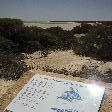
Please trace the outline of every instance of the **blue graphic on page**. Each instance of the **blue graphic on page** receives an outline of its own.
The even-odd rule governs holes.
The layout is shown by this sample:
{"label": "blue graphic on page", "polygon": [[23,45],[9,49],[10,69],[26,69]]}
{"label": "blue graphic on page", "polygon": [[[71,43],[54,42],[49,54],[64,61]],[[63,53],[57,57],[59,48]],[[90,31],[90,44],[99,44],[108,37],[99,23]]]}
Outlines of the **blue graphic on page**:
{"label": "blue graphic on page", "polygon": [[75,99],[76,100],[82,100],[81,95],[80,97],[79,93],[77,89],[75,91],[71,86],[70,88],[71,90],[70,91],[66,91],[59,97],[57,97],[57,99],[61,99],[71,102]]}
{"label": "blue graphic on page", "polygon": [[79,111],[71,109],[64,109],[54,108],[50,108],[55,112],[79,112]]}

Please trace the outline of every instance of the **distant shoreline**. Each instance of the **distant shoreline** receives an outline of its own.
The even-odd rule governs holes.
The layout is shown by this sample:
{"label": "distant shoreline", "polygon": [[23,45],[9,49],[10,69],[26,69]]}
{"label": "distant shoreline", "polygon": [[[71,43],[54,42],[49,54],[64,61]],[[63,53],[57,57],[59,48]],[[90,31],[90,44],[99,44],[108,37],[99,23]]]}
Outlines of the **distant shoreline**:
{"label": "distant shoreline", "polygon": [[100,20],[102,21],[22,21],[25,23],[41,23],[45,24],[46,22],[46,24],[48,23],[51,24],[49,23],[54,24],[57,23],[55,24],[59,23],[61,24],[74,23],[95,23],[99,22],[97,23],[106,22],[112,22],[112,21],[104,21]]}

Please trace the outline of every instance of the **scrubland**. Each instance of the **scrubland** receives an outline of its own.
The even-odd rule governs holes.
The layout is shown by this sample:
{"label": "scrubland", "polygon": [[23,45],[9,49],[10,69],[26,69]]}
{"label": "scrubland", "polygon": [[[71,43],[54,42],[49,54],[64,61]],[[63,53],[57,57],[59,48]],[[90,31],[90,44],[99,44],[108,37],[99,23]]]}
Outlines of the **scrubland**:
{"label": "scrubland", "polygon": [[99,24],[89,25],[91,24],[80,23],[70,24],[72,23],[62,24],[56,24],[24,23],[20,20],[16,19],[8,19],[0,19],[0,99],[3,95],[9,88],[14,86],[17,81],[21,78],[23,74],[30,70],[38,72],[40,70],[48,72],[54,76],[55,76],[55,72],[59,77],[62,73],[66,77],[70,76],[74,79],[81,78],[89,80],[93,80],[96,84],[101,82],[106,89],[105,92],[103,106],[100,112],[111,112],[112,110],[112,53],[112,22],[102,22]]}

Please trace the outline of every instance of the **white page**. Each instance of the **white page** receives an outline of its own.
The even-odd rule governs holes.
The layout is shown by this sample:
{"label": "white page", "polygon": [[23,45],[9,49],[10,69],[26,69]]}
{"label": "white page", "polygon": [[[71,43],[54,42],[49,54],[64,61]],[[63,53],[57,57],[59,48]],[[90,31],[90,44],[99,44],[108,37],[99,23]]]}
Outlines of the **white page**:
{"label": "white page", "polygon": [[94,85],[90,84],[86,84],[79,82],[74,81],[66,80],[59,78],[42,75],[34,75],[29,81],[18,94],[6,108],[10,112],[98,112],[101,102],[104,92],[104,88]]}

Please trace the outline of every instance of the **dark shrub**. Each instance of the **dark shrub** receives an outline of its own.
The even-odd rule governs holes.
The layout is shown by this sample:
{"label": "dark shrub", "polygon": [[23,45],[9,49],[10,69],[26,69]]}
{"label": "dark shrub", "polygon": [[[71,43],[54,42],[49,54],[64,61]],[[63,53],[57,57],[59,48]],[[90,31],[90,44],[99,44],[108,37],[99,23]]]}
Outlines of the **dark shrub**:
{"label": "dark shrub", "polygon": [[93,27],[86,35],[79,38],[77,38],[76,43],[77,47],[74,47],[74,52],[75,50],[77,54],[85,55],[86,56],[90,56],[100,59],[104,59],[108,60],[112,59],[112,49],[111,51],[112,47],[112,27],[104,26],[106,25],[96,25],[98,26],[93,26]]}
{"label": "dark shrub", "polygon": [[2,52],[4,51],[1,52],[0,50],[0,78],[3,78],[7,80],[13,80],[18,79],[22,74],[23,76],[23,72],[24,73],[28,70],[31,68],[28,68],[26,64],[22,60],[25,58],[23,54],[18,54],[14,53]]}
{"label": "dark shrub", "polygon": [[79,26],[77,26],[72,29],[72,32],[75,34],[80,34],[84,33],[84,34],[89,32],[90,30],[91,32],[92,25],[90,24],[85,23],[81,23],[81,25]]}
{"label": "dark shrub", "polygon": [[0,18],[0,36],[2,36],[13,41],[16,41],[17,38],[16,37],[22,28],[23,26],[23,22],[21,20],[17,19],[4,18]]}

